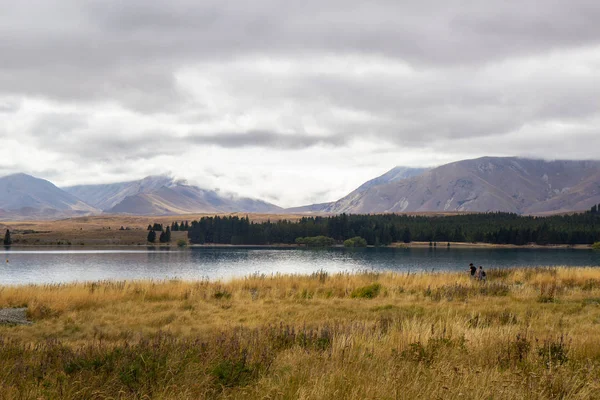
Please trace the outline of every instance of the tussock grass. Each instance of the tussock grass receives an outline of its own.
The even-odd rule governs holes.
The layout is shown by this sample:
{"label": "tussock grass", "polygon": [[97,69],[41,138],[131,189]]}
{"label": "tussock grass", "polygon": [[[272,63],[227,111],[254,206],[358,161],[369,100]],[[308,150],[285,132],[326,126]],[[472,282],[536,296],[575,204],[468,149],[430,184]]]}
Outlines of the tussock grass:
{"label": "tussock grass", "polygon": [[600,268],[536,268],[489,271],[487,284],[471,280],[466,273],[406,274],[378,273],[328,274],[321,270],[311,275],[256,275],[230,281],[97,282],[60,285],[0,287],[0,307],[27,306],[32,326],[0,327],[0,398],[117,398],[244,399],[267,398],[333,399],[398,398],[590,399],[600,397]]}

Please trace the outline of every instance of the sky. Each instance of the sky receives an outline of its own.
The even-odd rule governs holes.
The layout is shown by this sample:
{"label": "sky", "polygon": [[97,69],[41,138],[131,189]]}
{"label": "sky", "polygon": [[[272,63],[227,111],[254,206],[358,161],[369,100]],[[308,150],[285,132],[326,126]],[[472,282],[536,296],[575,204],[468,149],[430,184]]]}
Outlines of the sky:
{"label": "sky", "polygon": [[600,7],[596,0],[568,0],[404,1],[308,0],[300,1],[158,0],[32,0],[3,2],[0,17],[0,175],[23,171],[62,186],[138,179],[148,175],[167,174],[207,188],[259,198],[285,207],[336,200],[366,181],[396,166],[428,167],[479,156],[517,156],[550,159],[600,159]]}

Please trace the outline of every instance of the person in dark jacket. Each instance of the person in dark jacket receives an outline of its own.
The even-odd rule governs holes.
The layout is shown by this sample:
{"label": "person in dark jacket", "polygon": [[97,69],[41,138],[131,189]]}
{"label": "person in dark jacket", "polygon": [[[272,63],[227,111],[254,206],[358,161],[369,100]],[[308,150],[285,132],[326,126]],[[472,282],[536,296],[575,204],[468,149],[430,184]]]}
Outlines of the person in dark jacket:
{"label": "person in dark jacket", "polygon": [[473,264],[474,263],[470,263],[470,275],[471,279],[475,279],[475,276],[477,269]]}

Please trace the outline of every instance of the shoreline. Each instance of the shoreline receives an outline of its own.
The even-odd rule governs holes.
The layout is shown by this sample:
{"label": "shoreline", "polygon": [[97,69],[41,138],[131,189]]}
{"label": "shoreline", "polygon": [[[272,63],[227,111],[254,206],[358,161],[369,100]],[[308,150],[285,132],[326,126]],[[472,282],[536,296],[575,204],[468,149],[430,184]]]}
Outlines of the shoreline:
{"label": "shoreline", "polygon": [[[140,249],[142,248],[162,250],[169,249],[184,250],[190,248],[241,248],[288,249],[313,249],[346,248],[342,245],[337,245],[326,247],[309,247],[302,245],[278,243],[280,244],[267,244],[263,245],[255,244],[242,245],[222,244],[188,244],[183,247],[179,247],[176,243],[164,244],[115,244],[111,243],[101,244],[26,244],[19,243],[8,246],[3,246],[5,251],[12,249],[42,249],[46,248],[67,249],[98,249],[125,248]],[[434,245],[430,247],[429,242],[415,242],[407,243],[398,242],[383,246],[368,246],[365,248],[385,248],[400,249],[421,248],[444,249],[448,250],[457,248],[462,249],[559,249],[586,250],[592,250],[592,245],[576,244],[577,245],[559,244],[540,245],[534,244],[519,245],[486,243],[480,242],[476,243],[462,242],[438,242]],[[355,250],[361,248],[347,248]]]}

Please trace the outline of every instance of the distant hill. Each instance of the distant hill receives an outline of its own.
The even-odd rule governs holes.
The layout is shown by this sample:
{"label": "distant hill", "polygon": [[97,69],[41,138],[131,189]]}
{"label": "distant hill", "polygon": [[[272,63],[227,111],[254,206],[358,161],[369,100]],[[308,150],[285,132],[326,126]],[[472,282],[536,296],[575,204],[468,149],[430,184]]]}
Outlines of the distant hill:
{"label": "distant hill", "polygon": [[137,215],[168,215],[172,214],[246,212],[265,213],[353,213],[416,212],[476,212],[499,211],[538,215],[586,210],[600,202],[600,161],[548,161],[509,157],[484,157],[446,164],[433,169],[418,169],[397,167],[367,182],[337,201],[285,209],[264,201],[227,194],[205,189],[165,176],[151,176],[140,180],[98,185],[80,185],[60,189],[50,182],[24,174],[14,174],[0,178],[0,219],[55,219],[104,213],[119,213]]}
{"label": "distant hill", "polygon": [[251,212],[274,213],[282,209],[275,205],[260,200],[238,197],[231,195],[223,195],[217,192],[190,185],[183,181],[163,176],[151,176],[141,180],[100,185],[82,185],[64,188],[65,190],[108,213],[121,213],[139,215],[157,215],[195,213],[239,212]]}
{"label": "distant hill", "polygon": [[397,166],[382,175],[368,181],[343,198],[335,202],[323,203],[285,209],[285,212],[308,212],[306,213],[314,212],[335,213],[337,209],[343,209],[348,207],[353,201],[357,197],[362,193],[375,186],[383,184],[395,182],[400,180],[418,176],[428,170],[424,168],[413,168]]}
{"label": "distant hill", "polygon": [[106,210],[113,207],[122,201],[127,197],[141,193],[147,193],[159,189],[164,186],[169,186],[174,184],[174,179],[166,176],[150,176],[143,179],[134,181],[120,182],[109,184],[83,185],[64,187],[64,190],[91,205],[101,210]]}
{"label": "distant hill", "polygon": [[60,189],[50,182],[21,173],[0,177],[0,219],[30,219],[34,218],[47,219],[51,218],[55,219],[67,217],[88,215],[100,212],[97,208],[89,205],[72,195]]}
{"label": "distant hill", "polygon": [[549,161],[515,158],[504,158],[484,157],[478,159],[461,161],[444,165],[415,176],[383,183],[368,184],[363,190],[358,189],[341,199],[325,207],[322,211],[340,213],[419,212],[460,211],[472,212],[503,211],[525,214],[537,214],[585,210],[595,204],[600,203],[600,161]]}
{"label": "distant hill", "polygon": [[423,168],[414,168],[397,166],[392,169],[384,174],[366,182],[356,189],[354,192],[361,193],[376,185],[391,183],[421,175],[429,169]]}

